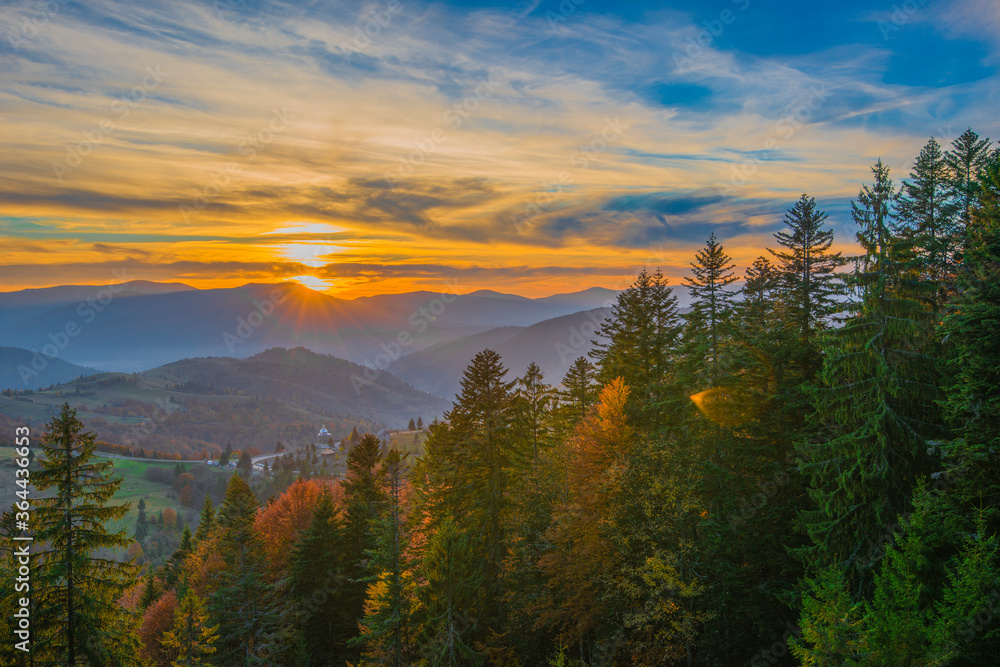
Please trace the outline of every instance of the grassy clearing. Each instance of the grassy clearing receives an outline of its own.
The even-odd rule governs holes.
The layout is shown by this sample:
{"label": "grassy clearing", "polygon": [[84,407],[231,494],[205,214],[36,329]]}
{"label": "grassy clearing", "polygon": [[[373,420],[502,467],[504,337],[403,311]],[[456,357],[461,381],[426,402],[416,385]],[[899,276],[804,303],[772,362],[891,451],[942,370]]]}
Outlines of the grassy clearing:
{"label": "grassy clearing", "polygon": [[[168,508],[173,509],[181,518],[189,513],[197,514],[197,509],[186,508],[182,507],[171,485],[148,480],[145,476],[146,470],[151,467],[158,467],[172,471],[177,464],[173,462],[145,462],[126,459],[99,459],[113,461],[113,475],[122,477],[122,483],[112,502],[117,505],[126,501],[130,505],[128,513],[121,519],[107,524],[110,531],[125,529],[130,534],[134,529],[138,515],[138,501],[145,497],[147,517]],[[16,477],[15,450],[10,447],[0,447],[0,507],[5,509],[16,499],[14,493],[18,488],[15,484]],[[42,496],[32,488],[31,498],[36,499]],[[229,474],[222,471],[213,471],[213,474]],[[190,468],[193,464],[185,464]],[[201,502],[198,498],[199,509]]]}

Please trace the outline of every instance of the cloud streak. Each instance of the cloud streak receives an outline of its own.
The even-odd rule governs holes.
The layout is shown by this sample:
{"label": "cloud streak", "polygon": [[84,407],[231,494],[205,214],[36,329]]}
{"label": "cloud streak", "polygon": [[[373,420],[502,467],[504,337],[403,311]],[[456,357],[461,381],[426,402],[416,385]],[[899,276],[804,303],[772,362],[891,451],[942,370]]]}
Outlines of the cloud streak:
{"label": "cloud streak", "polygon": [[[930,9],[906,27],[932,34],[942,58],[964,57],[977,39],[980,63],[955,79],[918,80],[904,69],[921,52],[906,33],[885,41],[876,27],[880,15],[848,3],[822,20],[844,29],[845,40],[818,35],[815,46],[791,43],[780,49],[763,32],[819,19],[817,10],[790,17],[744,2],[732,3],[733,20],[698,49],[688,67],[676,62],[721,14],[696,3],[670,10],[639,3],[626,15],[589,0],[559,19],[555,2],[533,2],[502,10],[406,0],[366,4],[157,1],[139,6],[113,0],[55,1],[57,8],[42,25],[24,27],[38,6],[18,1],[0,7],[0,106],[7,128],[0,158],[0,239],[9,261],[0,274],[7,289],[70,281],[101,281],[105,262],[138,261],[159,279],[186,279],[202,287],[305,274],[333,278],[335,292],[398,291],[451,271],[465,271],[485,288],[506,274],[524,291],[537,293],[606,280],[636,266],[650,244],[670,244],[679,268],[714,228],[740,264],[752,262],[799,193],[807,191],[838,216],[880,155],[902,176],[928,134],[948,140],[970,124],[989,136],[1000,131],[984,100],[997,101],[996,40],[974,17],[996,18],[987,2],[957,0],[947,16]],[[261,140],[275,109],[285,109],[292,119],[265,142]],[[599,151],[592,150],[610,121],[626,128]],[[90,140],[92,149],[69,172],[55,170]],[[327,233],[269,232],[322,223],[340,231]],[[732,180],[741,173],[740,187],[727,195],[717,187]],[[515,224],[527,206],[544,201],[524,224]],[[405,178],[386,182],[404,164],[413,169]],[[150,70],[168,74],[147,86]],[[820,89],[824,100],[802,112]]]}

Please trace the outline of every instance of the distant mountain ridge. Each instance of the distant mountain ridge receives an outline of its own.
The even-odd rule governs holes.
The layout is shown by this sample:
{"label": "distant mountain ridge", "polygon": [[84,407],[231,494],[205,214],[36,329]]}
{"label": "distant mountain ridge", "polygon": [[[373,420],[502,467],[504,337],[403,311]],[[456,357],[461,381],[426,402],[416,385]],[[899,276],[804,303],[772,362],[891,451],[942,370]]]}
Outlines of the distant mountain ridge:
{"label": "distant mountain ridge", "polygon": [[388,366],[391,372],[422,390],[451,399],[459,392],[462,374],[474,355],[487,348],[497,351],[508,370],[508,380],[523,375],[530,363],[535,362],[540,367],[546,384],[558,385],[574,361],[581,356],[586,357],[593,348],[602,321],[611,314],[610,308],[599,308],[557,317],[526,327],[502,327],[439,344],[407,356]]}
{"label": "distant mountain ridge", "polygon": [[505,326],[531,326],[545,320],[604,305],[615,298],[616,291],[599,288],[535,299],[485,290],[461,295],[420,292],[343,299],[316,292],[295,283],[250,284],[235,288],[195,289],[179,283],[165,284],[138,281],[106,286],[73,286],[0,293],[0,345],[41,352],[55,337],[66,344],[57,351],[60,360],[99,369],[130,372],[141,371],[186,358],[216,356],[244,358],[274,347],[303,347],[365,365],[384,367],[402,357],[443,342]]}
{"label": "distant mountain ridge", "polygon": [[0,390],[8,389],[21,390],[34,390],[70,381],[80,376],[95,374],[96,369],[73,364],[58,358],[50,359],[38,353],[18,348],[0,347]]}
{"label": "distant mountain ridge", "polygon": [[45,391],[0,397],[0,414],[38,427],[56,414],[63,401],[78,411],[79,418],[103,440],[193,456],[203,449],[219,452],[227,441],[237,448],[246,445],[270,452],[278,441],[300,444],[311,440],[324,423],[341,438],[354,426],[375,432],[382,426],[402,428],[419,415],[427,423],[444,414],[450,404],[442,398],[420,391],[386,371],[371,379],[365,377],[365,368],[345,360],[299,348],[274,348],[245,359],[214,357],[185,359],[139,373],[98,373],[75,378]]}

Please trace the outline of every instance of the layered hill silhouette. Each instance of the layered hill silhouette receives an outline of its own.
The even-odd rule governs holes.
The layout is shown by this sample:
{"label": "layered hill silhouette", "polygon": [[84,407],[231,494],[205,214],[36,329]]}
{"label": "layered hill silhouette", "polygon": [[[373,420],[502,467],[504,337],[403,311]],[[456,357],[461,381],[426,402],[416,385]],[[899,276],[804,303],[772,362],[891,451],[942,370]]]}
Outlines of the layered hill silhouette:
{"label": "layered hill silhouette", "polygon": [[235,288],[200,290],[181,284],[164,284],[137,281],[108,286],[69,286],[0,294],[0,345],[42,352],[64,361],[107,371],[142,371],[186,358],[216,356],[247,358],[272,347],[302,347],[380,369],[401,357],[443,343],[504,326],[528,327],[549,319],[606,305],[617,292],[600,288],[536,299],[483,290],[461,295],[422,292],[344,299],[322,294],[295,283],[251,284]]}
{"label": "layered hill silhouette", "polygon": [[73,364],[58,358],[50,359],[30,351],[18,348],[0,347],[0,389],[36,389],[66,382],[78,377],[97,373],[96,369]]}
{"label": "layered hill silhouette", "polygon": [[345,360],[300,348],[292,349],[275,348],[244,359],[214,357],[186,359],[139,373],[100,373],[78,378],[47,390],[0,396],[0,413],[40,427],[57,412],[64,401],[78,410],[79,417],[105,441],[193,456],[204,450],[214,453],[228,442],[235,448],[250,447],[269,452],[279,440],[291,445],[310,441],[323,424],[337,437],[346,436],[355,425],[361,431],[405,427],[409,419],[421,416],[427,424],[450,406],[444,399],[422,392],[389,373],[381,373],[372,380],[364,378],[365,368]]}
{"label": "layered hill silhouette", "polygon": [[390,371],[420,389],[451,399],[459,392],[463,372],[475,354],[488,347],[499,353],[508,371],[508,379],[523,375],[531,361],[539,365],[547,384],[558,385],[576,357],[585,356],[591,351],[602,321],[611,311],[607,308],[599,308],[554,318],[526,327],[501,327],[439,344],[407,356],[389,366]]}

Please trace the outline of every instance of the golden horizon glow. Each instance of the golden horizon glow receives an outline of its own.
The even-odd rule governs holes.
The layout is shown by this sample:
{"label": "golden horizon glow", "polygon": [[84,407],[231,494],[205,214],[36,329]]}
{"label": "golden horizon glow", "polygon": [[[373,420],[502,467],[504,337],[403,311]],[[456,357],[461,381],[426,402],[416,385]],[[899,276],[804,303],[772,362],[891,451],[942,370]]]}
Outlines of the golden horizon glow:
{"label": "golden horizon glow", "polygon": [[[186,0],[122,12],[112,0],[93,0],[89,10],[116,21],[84,21],[71,13],[60,14],[14,51],[0,102],[9,138],[0,154],[0,292],[67,284],[110,284],[124,268],[132,278],[205,288],[290,280],[343,297],[422,290],[493,290],[530,296],[629,286],[639,269],[659,267],[677,285],[713,230],[741,272],[775,243],[771,236],[802,191],[810,193],[829,214],[839,249],[853,251],[850,203],[878,156],[892,166],[897,183],[930,133],[947,140],[971,124],[988,136],[998,123],[986,105],[937,121],[953,90],[887,83],[880,69],[886,46],[880,42],[824,65],[824,58],[737,57],[710,44],[692,72],[662,67],[701,27],[696,17],[660,10],[626,26],[585,7],[557,32],[541,12],[514,13],[414,3],[428,20],[395,19],[383,37],[356,45],[354,28],[369,9],[332,3],[297,14],[214,12]],[[0,6],[0,23],[20,26],[27,0]],[[962,96],[983,95],[992,80],[963,84]],[[448,26],[460,26],[471,37],[457,44]],[[941,23],[961,37],[975,26]],[[789,126],[790,114],[803,110],[808,117]],[[184,34],[189,47],[178,50],[175,35]]]}

